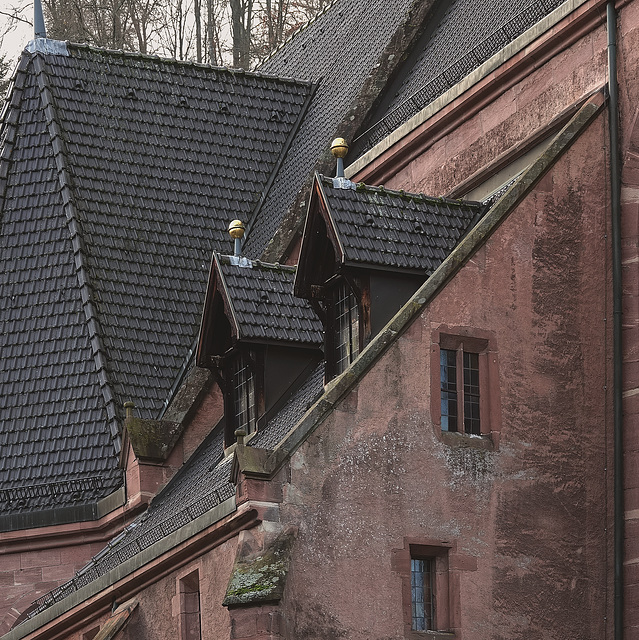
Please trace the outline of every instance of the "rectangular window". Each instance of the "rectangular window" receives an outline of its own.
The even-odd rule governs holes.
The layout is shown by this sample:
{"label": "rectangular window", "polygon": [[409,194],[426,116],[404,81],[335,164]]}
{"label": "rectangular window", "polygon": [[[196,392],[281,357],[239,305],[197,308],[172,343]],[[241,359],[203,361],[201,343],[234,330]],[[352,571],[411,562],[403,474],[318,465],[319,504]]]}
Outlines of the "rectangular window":
{"label": "rectangular window", "polygon": [[418,631],[435,630],[435,558],[430,558],[411,558],[411,598],[412,620],[412,629]]}
{"label": "rectangular window", "polygon": [[235,429],[243,429],[247,435],[254,432],[256,429],[257,417],[255,383],[255,377],[249,360],[250,356],[240,353],[233,359],[232,366],[232,377],[231,381],[233,400],[233,406],[235,421]]}
{"label": "rectangular window", "polygon": [[481,431],[480,424],[480,397],[479,354],[463,350],[463,344],[456,349],[440,349],[440,378],[441,400],[441,428],[445,431],[458,431],[461,424],[465,433],[479,435]]}
{"label": "rectangular window", "polygon": [[359,311],[357,299],[346,282],[342,281],[336,287],[334,295],[334,328],[333,343],[334,371],[336,375],[342,373],[355,359],[359,353]]}
{"label": "rectangular window", "polygon": [[199,572],[196,570],[190,574],[179,580],[179,600],[180,604],[179,617],[180,640],[201,640],[201,614]]}

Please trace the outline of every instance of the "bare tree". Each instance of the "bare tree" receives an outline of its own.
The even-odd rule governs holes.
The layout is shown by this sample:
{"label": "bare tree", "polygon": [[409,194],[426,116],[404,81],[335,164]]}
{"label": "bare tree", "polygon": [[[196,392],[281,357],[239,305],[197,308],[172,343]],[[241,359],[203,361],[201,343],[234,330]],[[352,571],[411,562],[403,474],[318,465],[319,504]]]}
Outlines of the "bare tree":
{"label": "bare tree", "polygon": [[251,35],[253,16],[253,0],[229,0],[231,12],[231,19],[233,66],[237,68],[249,69],[251,58]]}
{"label": "bare tree", "polygon": [[[325,7],[329,0],[43,0],[48,37],[116,49],[131,50],[218,65],[226,64],[247,69],[253,68],[262,61],[296,29]],[[23,4],[0,11],[0,37],[3,28],[8,29],[18,21],[29,22],[32,4],[27,0],[20,0]]]}

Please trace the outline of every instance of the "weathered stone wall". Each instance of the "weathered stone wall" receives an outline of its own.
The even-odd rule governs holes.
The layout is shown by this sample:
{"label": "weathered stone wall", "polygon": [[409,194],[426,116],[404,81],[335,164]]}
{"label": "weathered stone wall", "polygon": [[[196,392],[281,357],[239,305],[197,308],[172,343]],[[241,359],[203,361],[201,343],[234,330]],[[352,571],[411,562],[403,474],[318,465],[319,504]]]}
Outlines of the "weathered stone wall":
{"label": "weathered stone wall", "polygon": [[[487,242],[436,297],[420,317],[291,459],[291,483],[285,487],[284,519],[301,524],[287,589],[285,609],[290,638],[343,637],[359,639],[403,637],[405,632],[403,585],[405,570],[397,560],[411,542],[448,548],[450,626],[466,639],[602,638],[610,629],[612,598],[609,500],[612,426],[610,408],[610,342],[606,319],[610,317],[609,260],[606,163],[601,160],[607,118],[604,111]],[[491,331],[497,344],[499,447],[493,450],[476,447],[474,437],[460,437],[451,445],[431,418],[431,376],[439,380],[439,369],[431,367],[432,334],[442,325]],[[426,159],[422,164],[424,181],[429,180]],[[417,184],[405,181],[400,186],[413,190]]]}

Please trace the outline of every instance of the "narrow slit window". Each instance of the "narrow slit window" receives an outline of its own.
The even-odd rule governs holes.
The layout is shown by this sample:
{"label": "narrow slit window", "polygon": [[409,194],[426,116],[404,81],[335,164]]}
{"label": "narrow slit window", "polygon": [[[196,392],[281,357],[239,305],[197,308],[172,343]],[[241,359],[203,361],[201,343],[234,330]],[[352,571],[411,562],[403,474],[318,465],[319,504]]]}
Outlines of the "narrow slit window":
{"label": "narrow slit window", "polygon": [[358,355],[359,351],[359,312],[357,299],[346,282],[341,282],[335,290],[334,307],[335,313],[333,342],[334,346],[334,364],[336,374],[342,373]]}
{"label": "narrow slit window", "polygon": [[426,631],[435,629],[435,596],[434,592],[435,576],[435,558],[411,558],[411,588],[412,622],[412,629],[418,631]]}
{"label": "narrow slit window", "polygon": [[440,349],[440,371],[441,393],[441,426],[443,431],[457,431],[457,374],[456,361],[457,355],[455,350]]}
{"label": "narrow slit window", "polygon": [[201,640],[201,610],[199,576],[199,572],[196,570],[184,578],[179,581],[180,612],[179,613],[180,640]]}
{"label": "narrow slit window", "polygon": [[255,431],[257,422],[256,409],[255,379],[249,361],[248,357],[241,353],[233,360],[232,379],[233,401],[234,408],[235,424],[235,429],[243,429],[247,435]]}
{"label": "narrow slit window", "polygon": [[463,352],[464,401],[464,429],[466,433],[475,434],[480,434],[480,413],[479,390],[479,357],[477,353]]}

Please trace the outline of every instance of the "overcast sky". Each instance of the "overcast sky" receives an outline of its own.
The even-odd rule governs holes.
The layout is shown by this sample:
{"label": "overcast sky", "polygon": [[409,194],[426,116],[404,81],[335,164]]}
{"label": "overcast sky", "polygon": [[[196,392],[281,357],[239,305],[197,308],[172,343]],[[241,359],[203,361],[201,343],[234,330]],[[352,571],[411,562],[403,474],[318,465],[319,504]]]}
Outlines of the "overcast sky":
{"label": "overcast sky", "polygon": [[[2,52],[8,54],[10,58],[16,61],[20,53],[24,47],[33,37],[33,28],[29,25],[21,22],[14,31],[10,32],[4,39],[2,46]],[[23,14],[28,20],[32,21],[33,6],[32,2],[15,0],[0,0],[0,12],[7,12],[15,5],[25,7]],[[0,23],[3,32],[7,22],[7,17],[0,13]]]}

